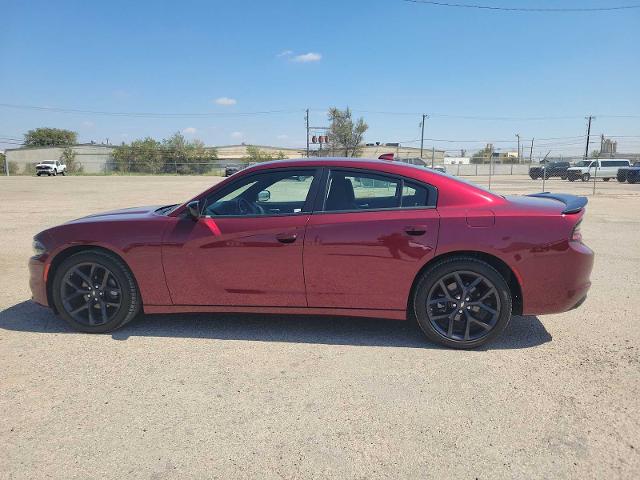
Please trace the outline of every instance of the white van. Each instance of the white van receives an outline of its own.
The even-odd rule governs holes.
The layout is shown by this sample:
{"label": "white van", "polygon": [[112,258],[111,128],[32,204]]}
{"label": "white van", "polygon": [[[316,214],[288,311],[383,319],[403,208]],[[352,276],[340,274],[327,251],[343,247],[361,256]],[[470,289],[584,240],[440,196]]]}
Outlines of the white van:
{"label": "white van", "polygon": [[611,159],[609,160],[587,160],[576,163],[577,164],[567,170],[567,177],[569,181],[581,180],[584,182],[588,181],[593,177],[601,178],[605,181],[608,181],[612,178],[616,178],[617,176],[618,169],[624,167],[629,167],[631,164],[630,160],[624,159]]}

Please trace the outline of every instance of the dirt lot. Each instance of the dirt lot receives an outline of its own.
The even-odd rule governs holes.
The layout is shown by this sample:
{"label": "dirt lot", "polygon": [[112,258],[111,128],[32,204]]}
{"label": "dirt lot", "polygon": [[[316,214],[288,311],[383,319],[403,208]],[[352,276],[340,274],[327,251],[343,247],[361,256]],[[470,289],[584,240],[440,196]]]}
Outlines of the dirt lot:
{"label": "dirt lot", "polygon": [[[0,366],[0,478],[363,478],[640,478],[640,320],[638,316],[640,257],[640,186],[598,182],[599,195],[591,197],[583,230],[585,240],[597,253],[592,292],[582,308],[562,315],[514,318],[504,336],[483,350],[464,352],[436,348],[403,322],[355,319],[221,315],[148,316],[111,335],[75,334],[49,311],[29,303],[26,264],[33,234],[47,227],[88,213],[120,207],[180,201],[217,180],[210,177],[14,177],[0,179]],[[540,191],[541,184],[524,177],[493,177],[493,189],[507,193]],[[551,180],[547,190],[590,193],[590,185]]]}

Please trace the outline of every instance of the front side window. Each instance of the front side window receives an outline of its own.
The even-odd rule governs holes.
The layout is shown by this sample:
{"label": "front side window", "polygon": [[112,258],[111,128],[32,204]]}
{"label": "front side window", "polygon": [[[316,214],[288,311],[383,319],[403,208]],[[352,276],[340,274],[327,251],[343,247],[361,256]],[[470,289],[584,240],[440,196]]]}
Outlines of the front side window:
{"label": "front side window", "polygon": [[435,189],[430,193],[430,189],[423,185],[400,178],[372,173],[358,173],[346,171],[334,170],[330,175],[324,207],[324,211],[350,211],[435,206]]}
{"label": "front side window", "polygon": [[296,214],[308,211],[306,207],[308,198],[315,175],[314,170],[305,170],[301,171],[279,171],[251,175],[239,180],[221,191],[212,194],[205,199],[202,215],[207,216],[266,216]]}

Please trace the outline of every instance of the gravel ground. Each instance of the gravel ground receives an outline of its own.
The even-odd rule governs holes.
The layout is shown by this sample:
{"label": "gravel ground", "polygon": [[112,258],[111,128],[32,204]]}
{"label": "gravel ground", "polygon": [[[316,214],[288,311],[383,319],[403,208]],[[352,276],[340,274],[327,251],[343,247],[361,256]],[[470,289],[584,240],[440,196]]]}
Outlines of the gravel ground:
{"label": "gravel ground", "polygon": [[[598,182],[599,194],[590,199],[582,235],[597,254],[591,294],[582,308],[560,315],[514,318],[503,337],[484,349],[467,352],[442,349],[431,344],[404,322],[357,319],[231,315],[148,316],[109,336],[72,333],[54,314],[29,302],[27,264],[32,236],[44,228],[85,214],[113,208],[184,200],[219,179],[208,177],[0,177],[0,245],[0,478],[329,478],[640,478],[640,328],[637,314],[640,261],[640,186]],[[541,184],[524,177],[493,177],[493,189],[507,193],[540,191]],[[590,193],[590,185],[551,180],[547,190]]]}

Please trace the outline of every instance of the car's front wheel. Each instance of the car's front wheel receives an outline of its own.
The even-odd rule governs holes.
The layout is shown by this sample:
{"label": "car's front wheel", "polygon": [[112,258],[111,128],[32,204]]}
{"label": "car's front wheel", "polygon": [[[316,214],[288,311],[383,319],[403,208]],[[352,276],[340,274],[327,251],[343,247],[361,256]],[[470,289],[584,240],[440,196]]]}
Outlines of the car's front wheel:
{"label": "car's front wheel", "polygon": [[503,276],[494,268],[484,261],[470,257],[457,257],[440,261],[421,274],[414,292],[413,305],[415,316],[419,325],[428,338],[433,341],[449,347],[464,349],[475,348],[497,337],[506,327],[511,317],[512,307],[511,292]]}
{"label": "car's front wheel", "polygon": [[581,178],[582,181],[585,182],[589,181],[590,178],[590,174],[588,173],[584,173]]}
{"label": "car's front wheel", "polygon": [[64,320],[77,330],[89,333],[102,333],[112,331],[131,321],[140,311],[141,301],[139,292],[134,278],[128,267],[116,256],[100,250],[91,250],[75,254],[64,260],[56,270],[52,286],[52,294],[55,307]]}

